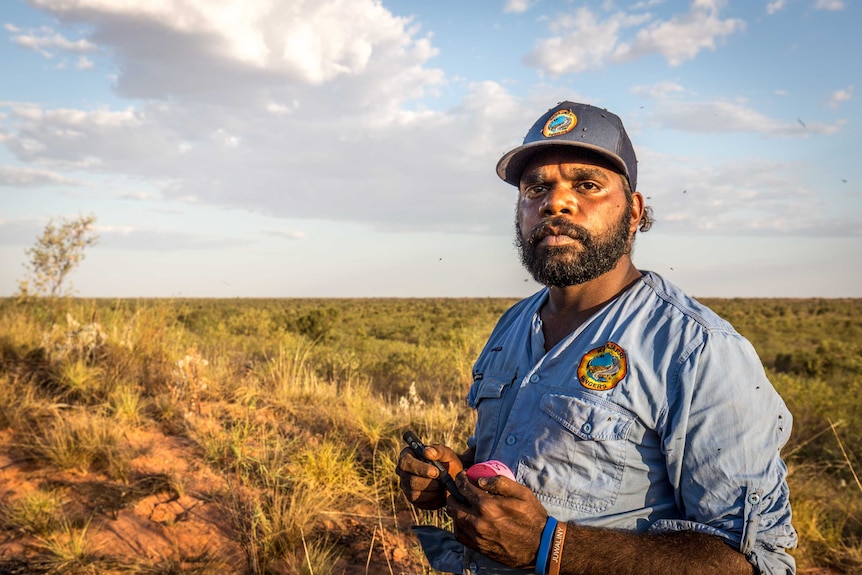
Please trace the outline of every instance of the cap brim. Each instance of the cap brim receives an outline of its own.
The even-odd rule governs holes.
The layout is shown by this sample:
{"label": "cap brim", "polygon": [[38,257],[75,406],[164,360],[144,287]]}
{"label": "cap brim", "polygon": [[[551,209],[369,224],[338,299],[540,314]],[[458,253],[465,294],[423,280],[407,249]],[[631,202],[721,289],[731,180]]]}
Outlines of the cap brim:
{"label": "cap brim", "polygon": [[631,181],[626,165],[622,158],[601,147],[587,143],[559,139],[561,140],[543,140],[522,145],[506,153],[497,163],[496,170],[499,177],[515,187],[519,186],[521,174],[528,163],[537,153],[551,147],[566,148],[578,148],[589,151],[610,161],[627,180]]}

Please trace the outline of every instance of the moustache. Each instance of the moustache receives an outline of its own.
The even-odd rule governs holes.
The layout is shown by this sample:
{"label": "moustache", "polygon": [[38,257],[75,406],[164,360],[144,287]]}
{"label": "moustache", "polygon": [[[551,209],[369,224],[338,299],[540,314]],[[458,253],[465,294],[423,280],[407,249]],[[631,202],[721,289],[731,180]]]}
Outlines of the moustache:
{"label": "moustache", "polygon": [[527,243],[533,247],[545,238],[552,235],[563,235],[579,241],[584,244],[590,243],[591,239],[589,232],[583,227],[572,223],[561,217],[552,217],[544,220],[532,228],[528,236]]}

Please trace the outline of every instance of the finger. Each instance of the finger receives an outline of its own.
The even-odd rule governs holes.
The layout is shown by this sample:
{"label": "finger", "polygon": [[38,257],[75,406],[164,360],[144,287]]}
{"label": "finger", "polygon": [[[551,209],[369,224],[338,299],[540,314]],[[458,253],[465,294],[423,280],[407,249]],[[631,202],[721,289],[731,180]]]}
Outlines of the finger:
{"label": "finger", "polygon": [[439,471],[432,465],[415,457],[408,447],[401,451],[396,469],[396,473],[402,477],[404,473],[435,479],[439,476]]}
{"label": "finger", "polygon": [[441,491],[424,491],[410,494],[405,492],[405,496],[409,503],[419,508],[433,510],[441,508],[445,505],[445,500]]}
{"label": "finger", "polygon": [[399,483],[401,490],[409,502],[418,507],[425,509],[436,509],[445,505],[445,492],[442,485],[438,480],[426,478],[411,474],[404,473],[401,477]]}
{"label": "finger", "polygon": [[507,477],[500,475],[492,477],[487,477],[479,478],[476,486],[493,495],[523,499],[527,498],[528,494],[532,495],[531,491],[523,485]]}
{"label": "finger", "polygon": [[461,504],[451,496],[453,506],[455,506],[470,513],[474,513],[481,501],[481,498],[486,495],[484,490],[480,489],[467,478],[466,474],[462,471],[454,478],[456,485],[461,493],[467,500],[468,504]]}
{"label": "finger", "polygon": [[463,544],[475,549],[476,527],[479,510],[476,500],[472,498],[474,494],[462,492],[471,502],[471,506],[465,506],[457,502],[455,498],[451,496],[447,497],[445,511],[448,516],[452,519],[452,527],[458,541]]}
{"label": "finger", "polygon": [[446,499],[446,504],[445,509],[446,513],[453,521],[455,525],[459,525],[463,523],[470,522],[469,518],[476,514],[476,509],[474,505],[468,506],[460,504],[453,496],[448,495]]}
{"label": "finger", "polygon": [[463,465],[460,459],[453,449],[441,444],[433,444],[426,447],[424,454],[427,459],[438,461],[444,465],[450,475],[455,476],[463,470]]}
{"label": "finger", "polygon": [[406,493],[417,493],[429,491],[434,491],[439,492],[440,490],[439,482],[437,480],[416,475],[407,473],[400,476],[400,485],[402,490]]}

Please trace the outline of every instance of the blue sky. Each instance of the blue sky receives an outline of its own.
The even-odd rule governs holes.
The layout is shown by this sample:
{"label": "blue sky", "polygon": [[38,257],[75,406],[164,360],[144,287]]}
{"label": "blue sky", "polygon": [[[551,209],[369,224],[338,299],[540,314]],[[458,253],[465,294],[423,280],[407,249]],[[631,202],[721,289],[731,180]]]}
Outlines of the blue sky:
{"label": "blue sky", "polygon": [[538,288],[519,265],[512,239],[515,190],[494,176],[496,159],[517,144],[537,117],[561,100],[583,101],[621,115],[639,156],[639,189],[653,206],[658,224],[636,240],[635,264],[661,273],[697,297],[862,297],[862,201],[858,163],[862,77],[859,3],[848,0],[550,1],[264,0],[9,0],[0,7],[0,68],[0,295],[12,295],[24,273],[25,252],[50,218],[95,214],[100,240],[71,278],[78,295],[100,297],[342,297],[524,296]]}

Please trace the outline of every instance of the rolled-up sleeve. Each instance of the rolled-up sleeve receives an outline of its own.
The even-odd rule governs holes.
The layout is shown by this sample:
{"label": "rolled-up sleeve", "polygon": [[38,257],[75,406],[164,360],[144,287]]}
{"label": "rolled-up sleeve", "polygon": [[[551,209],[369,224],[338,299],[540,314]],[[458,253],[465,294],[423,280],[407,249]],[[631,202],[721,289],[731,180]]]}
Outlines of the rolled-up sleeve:
{"label": "rolled-up sleeve", "polygon": [[795,561],[785,550],[796,546],[797,536],[792,524],[786,467],[779,453],[791,434],[792,418],[784,403],[767,378],[756,352],[747,340],[733,331],[713,330],[704,332],[703,339],[692,344],[676,367],[669,389],[662,439],[667,456],[668,471],[684,519],[656,521],[651,527],[652,531],[693,530],[717,536],[741,552],[763,574],[786,575],[795,573]]}

